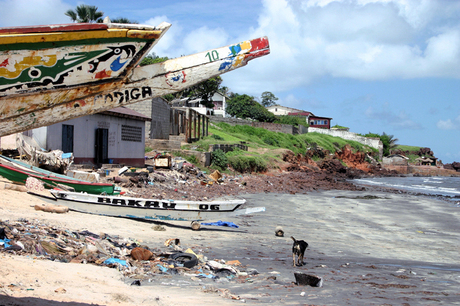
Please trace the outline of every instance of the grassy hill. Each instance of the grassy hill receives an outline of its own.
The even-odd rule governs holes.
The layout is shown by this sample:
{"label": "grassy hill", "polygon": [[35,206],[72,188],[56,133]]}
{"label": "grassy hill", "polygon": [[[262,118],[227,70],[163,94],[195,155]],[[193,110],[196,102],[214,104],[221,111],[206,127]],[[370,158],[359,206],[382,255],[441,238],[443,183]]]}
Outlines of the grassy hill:
{"label": "grassy hill", "polygon": [[[317,133],[310,133],[298,135],[294,135],[277,132],[273,132],[262,128],[257,128],[245,125],[237,125],[233,126],[226,123],[209,124],[209,136],[191,144],[184,146],[183,149],[192,149],[205,152],[209,151],[210,146],[217,144],[242,144],[248,146],[248,151],[237,149],[232,152],[225,153],[217,151],[213,153],[213,166],[221,170],[225,170],[223,166],[227,162],[236,170],[241,172],[254,171],[263,171],[270,169],[277,168],[282,161],[283,153],[289,150],[296,154],[300,154],[305,155],[308,150],[314,150],[313,160],[319,159],[326,154],[333,154],[348,144],[356,151],[367,152],[372,155],[377,156],[377,150],[355,141],[345,140],[341,138]],[[321,152],[324,154],[315,154]]]}

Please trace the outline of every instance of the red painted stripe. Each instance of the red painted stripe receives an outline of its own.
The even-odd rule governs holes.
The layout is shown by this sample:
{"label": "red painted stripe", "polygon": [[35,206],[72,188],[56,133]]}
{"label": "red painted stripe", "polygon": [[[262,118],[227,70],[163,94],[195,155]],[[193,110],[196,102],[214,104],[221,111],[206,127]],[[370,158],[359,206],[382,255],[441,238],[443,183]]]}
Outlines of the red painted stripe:
{"label": "red painted stripe", "polygon": [[251,52],[264,49],[269,48],[269,42],[267,37],[263,37],[259,38],[251,40]]}
{"label": "red painted stripe", "polygon": [[104,30],[108,28],[107,24],[99,23],[75,23],[71,24],[63,24],[51,25],[29,26],[25,26],[5,28],[0,28],[0,34],[22,34],[33,33],[56,32],[68,32],[77,31],[100,30]]}

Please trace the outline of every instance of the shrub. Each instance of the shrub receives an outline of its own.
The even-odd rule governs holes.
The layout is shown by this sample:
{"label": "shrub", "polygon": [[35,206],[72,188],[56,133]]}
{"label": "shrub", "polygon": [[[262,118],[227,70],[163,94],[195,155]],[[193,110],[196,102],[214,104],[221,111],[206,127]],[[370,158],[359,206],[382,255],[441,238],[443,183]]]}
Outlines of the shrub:
{"label": "shrub", "polygon": [[214,134],[210,136],[212,138],[218,140],[224,140],[224,138],[218,135]]}
{"label": "shrub", "polygon": [[232,168],[241,173],[250,172],[263,172],[267,170],[267,166],[266,161],[259,157],[249,156],[231,156],[228,160]]}
{"label": "shrub", "polygon": [[227,169],[227,166],[229,162],[227,157],[223,151],[219,149],[220,150],[213,151],[211,155],[212,159],[212,165],[213,165],[221,170],[223,170]]}

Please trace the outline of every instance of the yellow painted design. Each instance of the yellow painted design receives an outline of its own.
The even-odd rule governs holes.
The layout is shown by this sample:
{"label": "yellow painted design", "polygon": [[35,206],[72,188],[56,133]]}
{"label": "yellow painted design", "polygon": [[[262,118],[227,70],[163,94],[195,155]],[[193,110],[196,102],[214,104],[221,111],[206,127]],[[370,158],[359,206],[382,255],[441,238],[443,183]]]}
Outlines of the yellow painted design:
{"label": "yellow painted design", "polygon": [[239,55],[235,58],[232,66],[235,67],[237,67],[241,65],[241,64],[245,58],[246,53],[250,50],[252,46],[250,41],[246,41],[241,43],[240,44],[241,49],[240,53],[244,53]]}
{"label": "yellow painted design", "polygon": [[[0,40],[1,44],[35,43],[65,41],[72,41],[89,39],[106,38],[134,37],[141,38],[153,36],[158,37],[162,32],[157,30],[151,31],[136,31],[125,29],[109,29],[107,30],[86,31],[64,32],[38,33],[26,34],[12,34],[0,35]],[[128,36],[128,32],[132,33]]]}
{"label": "yellow painted design", "polygon": [[28,68],[41,65],[50,67],[56,64],[57,60],[57,55],[49,55],[47,56],[28,56],[23,58],[22,61],[14,63],[10,68],[14,68],[14,70],[3,67],[0,67],[0,77],[4,77],[10,79],[18,77],[22,72],[24,70]]}

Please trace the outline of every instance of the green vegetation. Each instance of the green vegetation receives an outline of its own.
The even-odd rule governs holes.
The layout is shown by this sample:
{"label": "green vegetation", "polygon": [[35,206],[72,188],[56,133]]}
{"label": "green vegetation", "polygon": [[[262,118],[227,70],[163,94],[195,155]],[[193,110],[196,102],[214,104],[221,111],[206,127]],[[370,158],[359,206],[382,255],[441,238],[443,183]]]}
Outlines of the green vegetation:
{"label": "green vegetation", "polygon": [[69,17],[73,21],[71,22],[84,23],[102,23],[103,19],[102,18],[104,14],[104,13],[97,10],[99,9],[95,6],[82,4],[77,6],[75,10],[70,9],[66,11],[65,15]]}
{"label": "green vegetation", "polygon": [[[204,138],[198,141],[183,147],[183,149],[194,149],[207,152],[212,145],[217,144],[239,144],[243,142],[249,147],[248,151],[243,150],[236,148],[232,151],[225,153],[220,150],[212,152],[212,163],[211,167],[224,172],[228,165],[236,171],[241,172],[263,172],[270,168],[276,168],[276,165],[281,161],[284,150],[287,149],[292,151],[296,154],[300,154],[304,155],[309,149],[318,149],[327,150],[331,153],[334,153],[348,144],[356,151],[369,152],[375,156],[378,153],[376,149],[365,146],[358,142],[345,140],[341,138],[317,133],[312,133],[297,135],[293,135],[269,131],[262,128],[257,128],[245,125],[237,125],[233,126],[226,123],[210,124],[209,130],[210,136]],[[314,155],[313,159],[317,161],[320,157]]]}
{"label": "green vegetation", "polygon": [[250,156],[230,156],[229,159],[230,166],[237,171],[242,173],[249,172],[263,172],[267,170],[267,165],[263,158],[262,157]]}
{"label": "green vegetation", "polygon": [[305,117],[292,116],[286,115],[280,115],[282,116],[277,116],[277,119],[273,123],[286,124],[297,126],[302,125],[306,127],[310,126],[309,125],[307,122]]}
{"label": "green vegetation", "polygon": [[233,94],[227,102],[226,111],[229,115],[244,119],[250,119],[262,122],[273,122],[276,120],[276,116],[256,101],[254,97],[245,94],[241,95],[237,94]]}
{"label": "green vegetation", "polygon": [[374,137],[378,138],[382,141],[383,147],[383,156],[388,156],[390,155],[392,150],[396,149],[398,145],[395,143],[399,140],[392,135],[389,135],[384,132],[380,135],[375,133],[370,133],[361,136],[368,137]]}
{"label": "green vegetation", "polygon": [[153,151],[153,148],[145,146],[145,153],[147,153]]}
{"label": "green vegetation", "polygon": [[227,169],[229,161],[225,153],[221,150],[215,150],[217,151],[213,151],[211,155],[211,159],[212,165],[216,167],[220,170],[222,171],[226,169]]}
{"label": "green vegetation", "polygon": [[151,64],[160,63],[168,60],[170,58],[166,57],[160,57],[155,54],[156,53],[151,53],[143,58],[140,64],[140,66],[150,65]]}
{"label": "green vegetation", "polygon": [[335,125],[332,127],[330,128],[343,129],[348,129],[348,127],[341,126],[336,124],[337,125]]}
{"label": "green vegetation", "polygon": [[272,106],[272,105],[276,105],[276,101],[279,99],[272,93],[267,91],[265,92],[263,92],[261,96],[261,105],[265,107]]}
{"label": "green vegetation", "polygon": [[396,148],[397,149],[404,151],[415,152],[419,151],[421,148],[422,147],[415,146],[399,145],[397,145]]}

